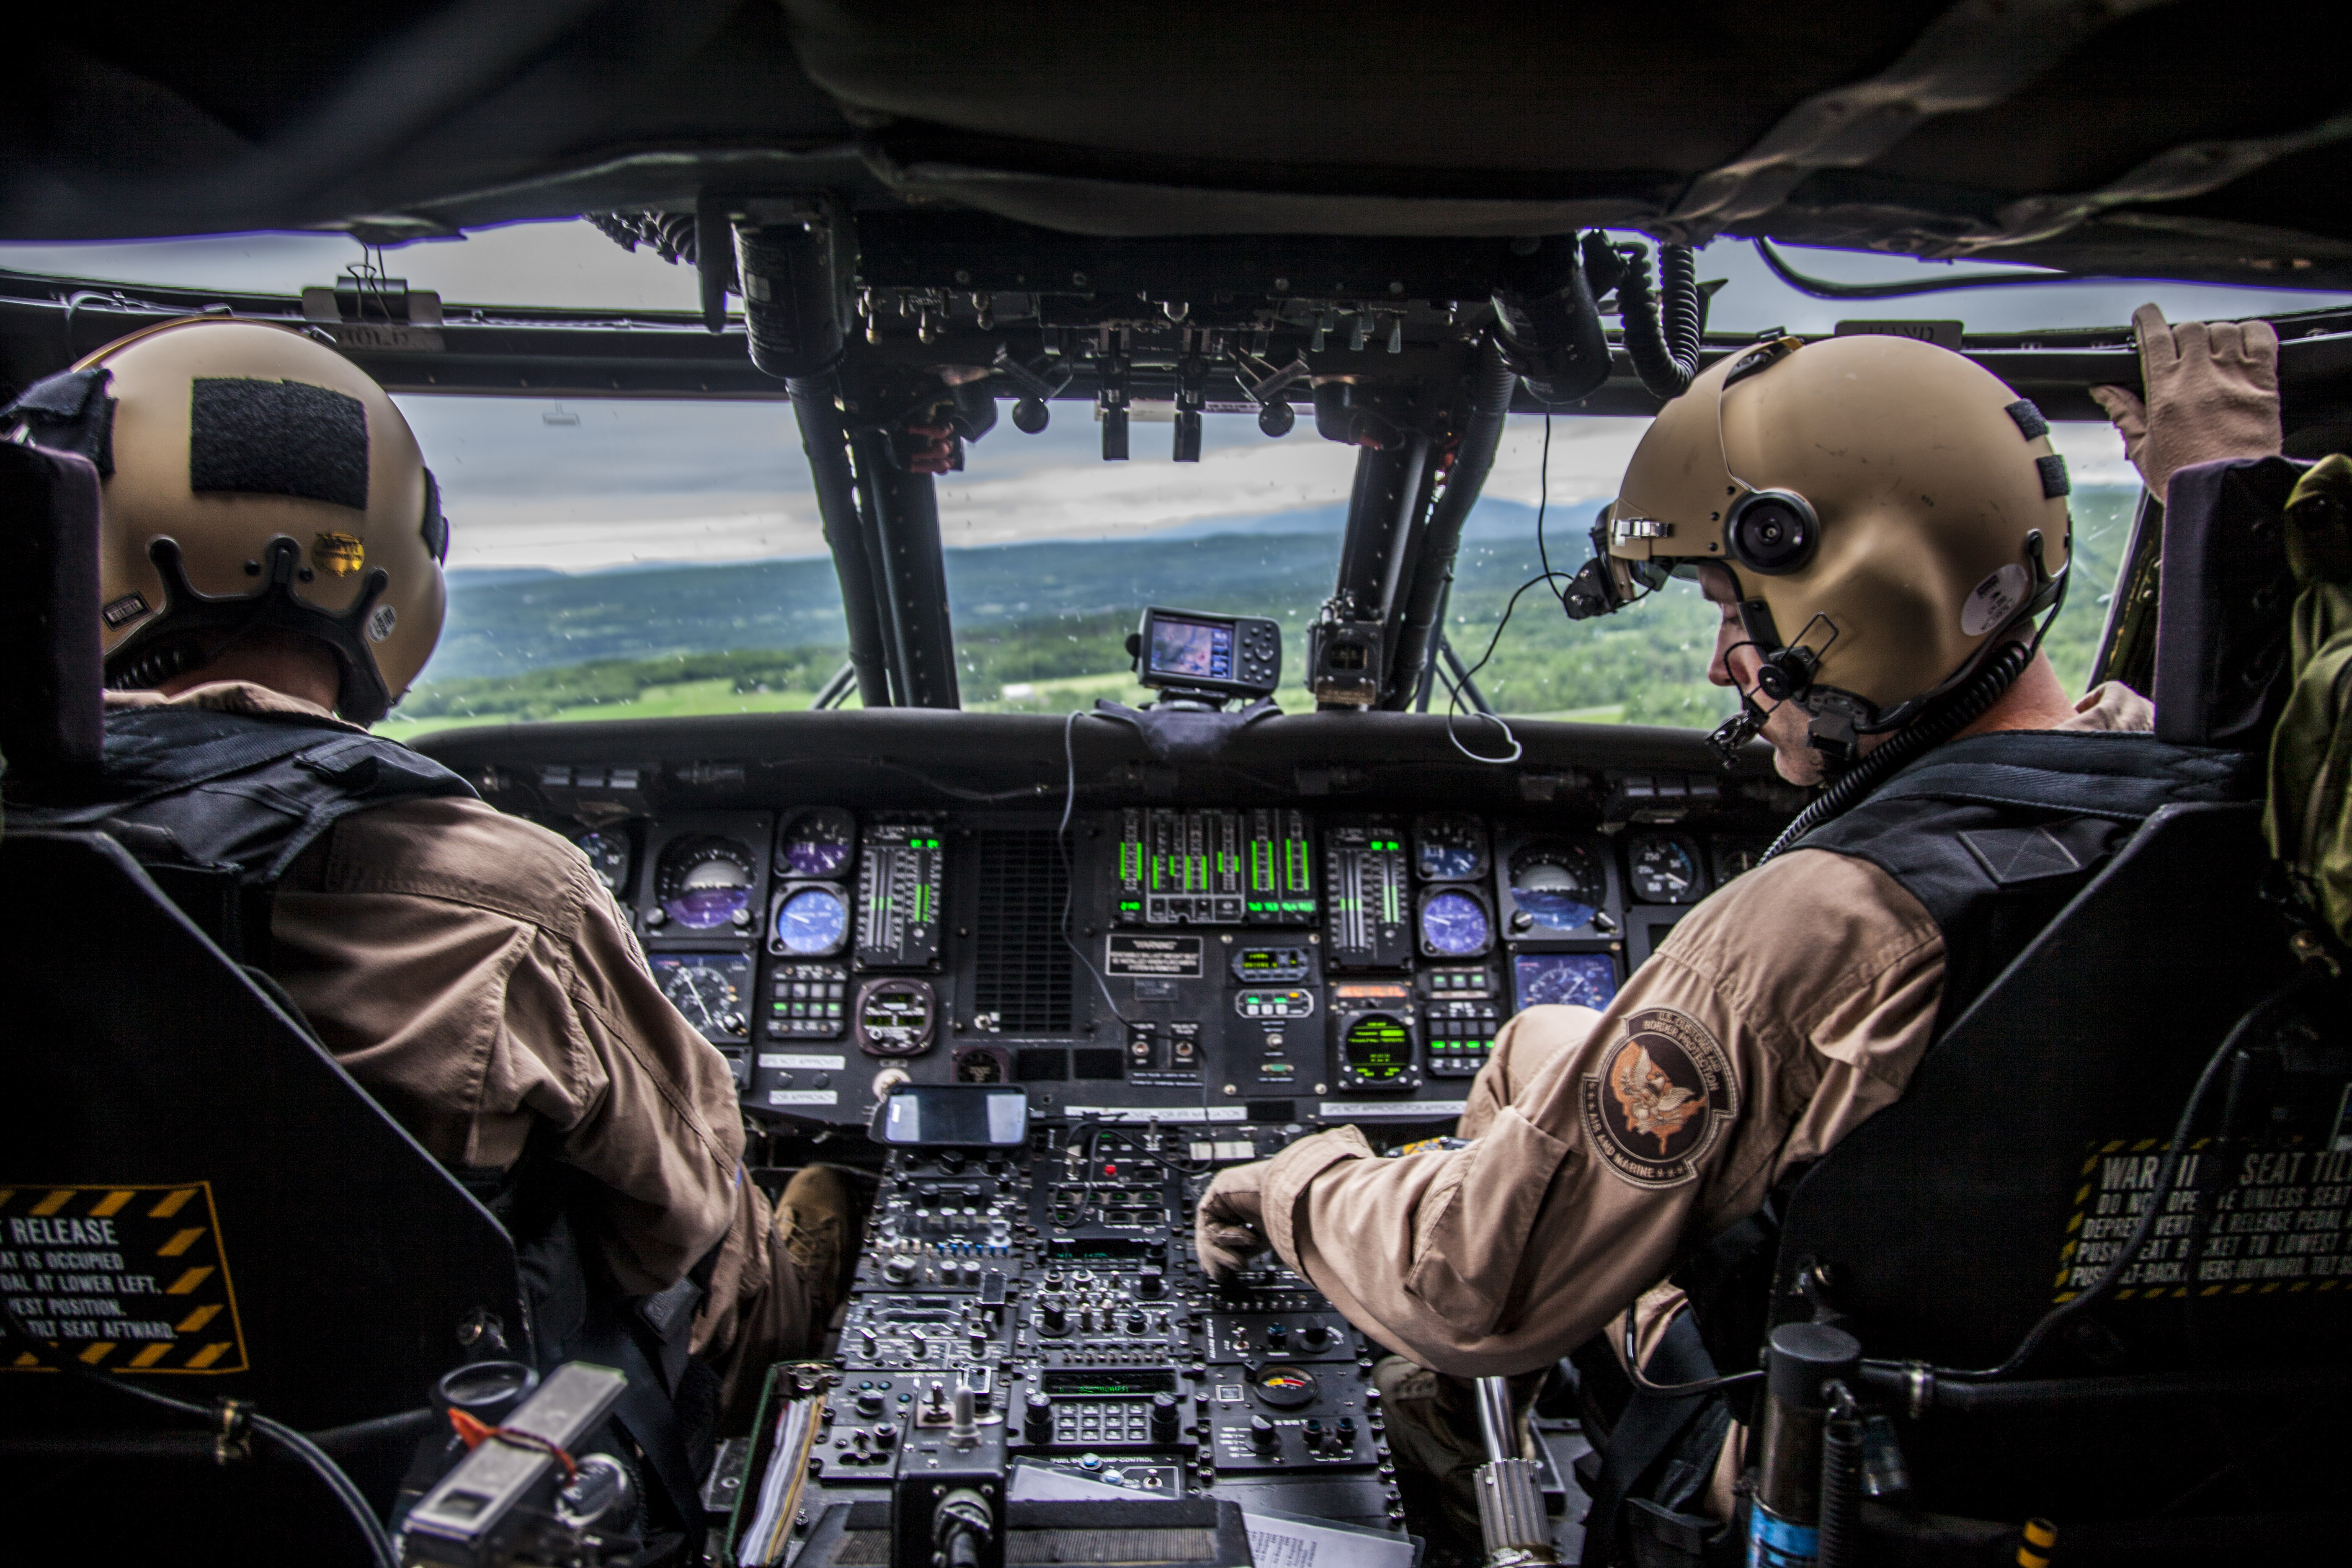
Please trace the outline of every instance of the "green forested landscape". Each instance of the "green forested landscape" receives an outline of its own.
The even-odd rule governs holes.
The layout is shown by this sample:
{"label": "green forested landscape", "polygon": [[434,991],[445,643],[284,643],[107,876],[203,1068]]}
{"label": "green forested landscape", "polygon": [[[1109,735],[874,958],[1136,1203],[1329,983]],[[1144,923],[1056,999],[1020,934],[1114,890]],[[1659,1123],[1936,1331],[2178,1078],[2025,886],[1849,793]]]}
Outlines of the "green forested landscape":
{"label": "green forested landscape", "polygon": [[[433,667],[380,731],[402,739],[455,724],[775,710],[804,707],[844,659],[837,588],[830,561],[816,558],[707,567],[654,566],[570,576],[550,572],[453,573],[450,628]],[[1060,712],[1099,699],[1144,700],[1128,678],[1122,639],[1147,602],[1270,616],[1284,625],[1286,678],[1298,677],[1307,623],[1329,590],[1338,552],[1337,518],[1311,513],[1195,537],[1039,542],[949,552],[948,571],[966,708]],[[1478,683],[1498,709],[1516,714],[1702,727],[1718,722],[1733,702],[1704,678],[1716,617],[1690,585],[1679,584],[1616,617],[1571,624],[1540,583],[1525,592]],[[1538,570],[1532,509],[1487,501],[1465,534],[1446,629],[1465,664],[1482,657],[1510,594]],[[2064,613],[2047,645],[2063,679],[2079,690],[2095,647],[2137,491],[2086,489],[2074,497],[2077,572]],[[1546,528],[1552,566],[1566,573],[1584,559],[1591,507],[1554,509]],[[1295,684],[1277,698],[1291,711],[1312,706]]]}

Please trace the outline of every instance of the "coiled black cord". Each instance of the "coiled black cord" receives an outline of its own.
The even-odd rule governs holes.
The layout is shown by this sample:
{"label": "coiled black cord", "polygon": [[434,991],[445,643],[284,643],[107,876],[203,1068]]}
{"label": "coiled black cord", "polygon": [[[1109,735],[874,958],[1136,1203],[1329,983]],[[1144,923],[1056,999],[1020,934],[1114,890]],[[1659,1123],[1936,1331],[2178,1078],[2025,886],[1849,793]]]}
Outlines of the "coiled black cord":
{"label": "coiled black cord", "polygon": [[1861,1427],[1852,1394],[1841,1383],[1832,1382],[1827,1386],[1834,1404],[1823,1431],[1817,1568],[1857,1568],[1861,1561],[1862,1445]]}
{"label": "coiled black cord", "polygon": [[1672,243],[1661,246],[1659,263],[1663,298],[1663,324],[1659,299],[1653,294],[1647,247],[1637,243],[1617,247],[1627,265],[1616,286],[1624,346],[1645,388],[1660,399],[1673,399],[1686,391],[1697,373],[1704,325],[1705,301],[1696,283],[1694,247]]}
{"label": "coiled black cord", "polygon": [[1846,769],[1830,787],[1799,814],[1758,860],[1759,866],[1785,852],[1818,826],[1848,810],[1892,772],[1946,740],[1989,710],[2025,669],[2039,646],[2011,640],[1993,654],[1972,679],[1948,697],[1941,707],[1895,733],[1890,739]]}

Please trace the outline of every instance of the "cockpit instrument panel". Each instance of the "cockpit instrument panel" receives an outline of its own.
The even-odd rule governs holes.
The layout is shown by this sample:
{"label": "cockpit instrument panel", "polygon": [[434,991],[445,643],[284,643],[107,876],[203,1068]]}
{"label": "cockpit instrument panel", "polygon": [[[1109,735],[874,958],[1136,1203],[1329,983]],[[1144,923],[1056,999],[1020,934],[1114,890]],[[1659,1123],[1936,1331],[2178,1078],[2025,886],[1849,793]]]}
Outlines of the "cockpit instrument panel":
{"label": "cockpit instrument panel", "polygon": [[[1381,1005],[1371,996],[1352,996],[1339,1003],[1351,1010],[1338,1013],[1333,1021],[1340,1086],[1350,1090],[1403,1094],[1420,1087],[1421,1072],[1414,1047],[1414,1029],[1409,1006],[1399,1005]],[[1373,989],[1369,987],[1340,987],[1341,991]]]}
{"label": "cockpit instrument panel", "polygon": [[857,837],[856,821],[851,812],[838,807],[824,806],[804,809],[786,816],[779,832],[775,862],[777,876],[809,879],[837,879],[846,873],[854,862]]}
{"label": "cockpit instrument panel", "polygon": [[1609,901],[1609,879],[1601,856],[1581,838],[1547,837],[1528,839],[1508,851],[1503,889],[1510,907],[1506,929],[1514,936],[1564,935],[1593,930],[1596,921],[1605,919]]}
{"label": "cockpit instrument panel", "polygon": [[633,850],[625,829],[616,827],[580,833],[572,840],[587,858],[598,880],[617,897],[625,899],[628,896],[630,873],[633,866]]}
{"label": "cockpit instrument panel", "polygon": [[891,978],[870,981],[860,990],[856,1005],[854,1024],[858,1046],[868,1054],[885,1057],[911,1057],[930,1049],[938,1026],[938,998],[929,982],[912,978]]}
{"label": "cockpit instrument panel", "polygon": [[1476,816],[1462,813],[1426,814],[1414,819],[1412,832],[1415,873],[1424,881],[1467,881],[1483,878],[1488,867],[1487,837],[1485,826]]}
{"label": "cockpit instrument panel", "polygon": [[1645,834],[1632,839],[1625,847],[1632,896],[1642,902],[1658,904],[1685,904],[1696,902],[1708,890],[1698,848],[1686,838],[1675,835]]}
{"label": "cockpit instrument panel", "polygon": [[770,922],[769,947],[772,953],[800,957],[824,957],[838,952],[848,936],[851,924],[849,896],[844,889],[826,881],[787,884],[775,897]]}
{"label": "cockpit instrument panel", "polygon": [[1330,819],[1324,834],[1328,963],[1338,969],[1394,969],[1409,963],[1412,944],[1408,909],[1410,890],[1402,820],[1384,816],[1346,816]]}
{"label": "cockpit instrument panel", "polygon": [[944,883],[943,845],[937,822],[929,818],[898,818],[869,821],[864,834],[859,878],[856,963],[863,969],[934,968],[939,964]]}
{"label": "cockpit instrument panel", "polygon": [[751,983],[751,964],[749,956],[730,953],[660,952],[649,956],[649,964],[663,994],[706,1037],[716,1044],[738,1044],[749,1038],[747,998]]}
{"label": "cockpit instrument panel", "polygon": [[751,901],[757,880],[756,861],[751,850],[736,839],[717,836],[701,836],[673,841],[665,851],[656,871],[656,910],[663,923],[688,932],[748,929],[752,922]]}
{"label": "cockpit instrument panel", "polygon": [[1501,1028],[1518,1008],[1556,1003],[1604,1008],[1673,925],[1766,841],[1770,824],[1696,804],[1675,821],[1635,818],[1612,833],[1596,817],[1619,798],[1715,801],[1688,781],[1682,795],[1630,795],[1604,777],[1570,800],[1500,806],[1425,799],[1398,812],[1328,809],[1314,799],[1240,805],[1081,802],[1065,823],[1059,803],[839,805],[841,785],[762,811],[645,809],[610,828],[562,824],[627,887],[644,945],[675,1005],[731,1059],[752,1113],[863,1126],[887,1080],[1019,1085],[1040,1115],[1175,1125],[1444,1121],[1458,1113]]}
{"label": "cockpit instrument panel", "polygon": [[1616,963],[1607,952],[1541,952],[1517,954],[1514,960],[1513,973],[1517,1006],[1521,1009],[1540,1005],[1572,1005],[1603,1010],[1613,998],[1618,987]]}

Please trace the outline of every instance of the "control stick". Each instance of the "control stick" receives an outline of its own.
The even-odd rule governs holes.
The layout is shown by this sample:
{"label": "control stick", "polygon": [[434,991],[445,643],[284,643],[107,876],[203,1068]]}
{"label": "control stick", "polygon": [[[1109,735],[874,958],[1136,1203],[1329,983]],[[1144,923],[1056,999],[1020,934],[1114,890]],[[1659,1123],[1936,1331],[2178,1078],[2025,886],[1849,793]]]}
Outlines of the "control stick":
{"label": "control stick", "polygon": [[1516,1414],[1507,1378],[1483,1377],[1475,1384],[1481,1432],[1489,1458],[1475,1478],[1487,1568],[1513,1568],[1517,1565],[1557,1563],[1539,1487],[1538,1464],[1520,1457]]}

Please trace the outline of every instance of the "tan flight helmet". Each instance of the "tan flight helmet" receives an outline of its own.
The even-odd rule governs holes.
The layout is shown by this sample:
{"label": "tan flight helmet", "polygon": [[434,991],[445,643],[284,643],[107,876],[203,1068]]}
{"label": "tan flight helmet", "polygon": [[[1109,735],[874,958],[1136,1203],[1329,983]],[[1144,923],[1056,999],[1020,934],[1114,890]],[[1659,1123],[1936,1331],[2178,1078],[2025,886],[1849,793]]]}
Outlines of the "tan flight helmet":
{"label": "tan flight helmet", "polygon": [[343,355],[293,330],[219,316],[171,321],[120,339],[29,390],[5,412],[12,437],[89,457],[101,474],[101,634],[107,684],[115,689],[150,687],[198,665],[220,634],[268,626],[310,636],[334,649],[340,668],[339,713],[362,725],[379,721],[412,682],[435,647],[445,618],[447,532],[436,484],[407,423],[383,390]]}
{"label": "tan flight helmet", "polygon": [[1856,736],[1897,729],[1979,669],[1986,657],[2057,601],[2071,547],[2067,472],[2037,407],[1962,354],[1906,337],[1866,335],[1811,342],[1784,337],[1720,359],[1662,411],[1637,447],[1616,499],[1595,531],[1596,558],[1570,591],[1571,615],[1606,613],[1705,562],[1727,567],[1737,584],[1744,631],[1763,658],[1758,685],[1768,700],[1798,702],[1812,715],[1812,742],[1833,759],[1852,759]]}

